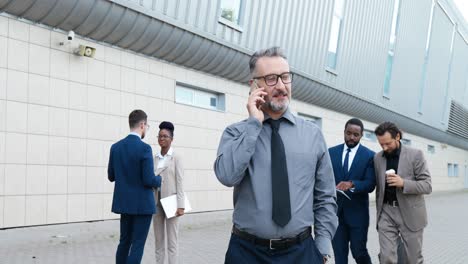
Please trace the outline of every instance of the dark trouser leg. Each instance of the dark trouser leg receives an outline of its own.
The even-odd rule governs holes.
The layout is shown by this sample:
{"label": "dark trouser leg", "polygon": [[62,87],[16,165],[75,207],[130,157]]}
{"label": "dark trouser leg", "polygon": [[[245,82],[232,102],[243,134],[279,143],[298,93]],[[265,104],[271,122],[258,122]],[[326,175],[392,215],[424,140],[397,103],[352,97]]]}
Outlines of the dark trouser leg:
{"label": "dark trouser leg", "polygon": [[338,228],[333,238],[332,243],[333,248],[334,252],[335,263],[338,264],[348,264],[349,244],[349,231],[347,225],[340,221]]}
{"label": "dark trouser leg", "polygon": [[368,253],[367,246],[366,248],[368,231],[368,226],[362,226],[360,227],[349,227],[350,245],[351,250],[353,257],[356,261],[357,264],[372,264],[371,259]]}
{"label": "dark trouser leg", "polygon": [[132,216],[124,214],[121,214],[120,225],[120,237],[119,244],[117,248],[116,257],[116,263],[119,264],[125,264],[127,261],[127,256],[128,256],[131,244],[132,230]]}
{"label": "dark trouser leg", "polygon": [[132,245],[131,248],[130,253],[127,260],[127,264],[140,264],[143,254],[144,248],[152,218],[152,215],[136,215],[132,217],[134,218],[132,227],[133,229],[131,241]]}

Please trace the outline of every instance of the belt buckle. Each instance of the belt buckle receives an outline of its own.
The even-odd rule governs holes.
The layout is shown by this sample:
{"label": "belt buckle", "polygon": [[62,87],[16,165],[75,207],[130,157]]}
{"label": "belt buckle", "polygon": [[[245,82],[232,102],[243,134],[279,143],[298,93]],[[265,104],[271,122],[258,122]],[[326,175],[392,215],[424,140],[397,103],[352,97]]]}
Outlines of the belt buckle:
{"label": "belt buckle", "polygon": [[398,203],[395,199],[393,202],[392,200],[391,206],[393,207],[397,207],[397,203]]}
{"label": "belt buckle", "polygon": [[274,241],[279,241],[283,239],[269,239],[269,246],[270,250],[275,250],[275,248],[273,248],[272,243]]}

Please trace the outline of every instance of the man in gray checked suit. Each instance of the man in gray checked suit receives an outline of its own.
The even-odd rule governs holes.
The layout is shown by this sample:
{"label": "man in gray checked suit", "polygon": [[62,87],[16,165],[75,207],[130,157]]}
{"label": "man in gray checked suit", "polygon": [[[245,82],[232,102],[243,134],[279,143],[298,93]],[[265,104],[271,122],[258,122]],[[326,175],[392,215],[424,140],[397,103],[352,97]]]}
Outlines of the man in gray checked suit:
{"label": "man in gray checked suit", "polygon": [[379,257],[381,264],[397,264],[397,250],[399,237],[401,237],[402,244],[404,251],[402,258],[406,264],[418,264],[424,262],[422,254],[423,230],[428,224],[424,195],[432,193],[431,177],[422,151],[405,146],[401,144],[402,133],[394,123],[384,122],[375,129],[375,133],[383,150],[375,155],[374,160],[376,184],[377,228],[379,236],[380,250]]}

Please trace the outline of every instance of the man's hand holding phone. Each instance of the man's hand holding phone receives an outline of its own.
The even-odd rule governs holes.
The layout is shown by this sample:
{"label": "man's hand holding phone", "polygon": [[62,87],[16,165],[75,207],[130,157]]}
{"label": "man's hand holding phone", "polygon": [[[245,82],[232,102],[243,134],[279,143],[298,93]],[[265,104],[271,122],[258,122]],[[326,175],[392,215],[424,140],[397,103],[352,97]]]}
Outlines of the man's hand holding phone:
{"label": "man's hand holding phone", "polygon": [[268,94],[265,92],[265,88],[261,87],[258,87],[255,81],[253,81],[251,85],[254,86],[251,88],[253,88],[249,96],[247,106],[248,111],[250,116],[254,117],[262,123],[264,119],[264,113],[263,113],[261,108],[264,103],[265,103],[264,96]]}

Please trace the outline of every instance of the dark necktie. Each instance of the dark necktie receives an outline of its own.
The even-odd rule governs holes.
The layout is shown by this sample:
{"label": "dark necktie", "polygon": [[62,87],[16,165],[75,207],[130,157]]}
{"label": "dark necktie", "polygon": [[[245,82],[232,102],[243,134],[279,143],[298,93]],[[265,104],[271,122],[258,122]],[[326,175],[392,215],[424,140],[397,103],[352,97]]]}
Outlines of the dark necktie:
{"label": "dark necktie", "polygon": [[347,148],[347,153],[346,153],[343,165],[344,179],[344,180],[348,180],[349,176],[349,154],[351,150],[350,148]]}
{"label": "dark necktie", "polygon": [[287,168],[285,151],[282,139],[278,132],[279,130],[281,119],[277,120],[268,119],[268,122],[272,128],[271,143],[271,159],[272,181],[272,218],[275,223],[282,227],[283,227],[290,221],[291,217],[290,198],[288,176]]}

